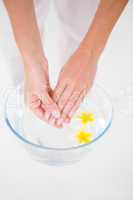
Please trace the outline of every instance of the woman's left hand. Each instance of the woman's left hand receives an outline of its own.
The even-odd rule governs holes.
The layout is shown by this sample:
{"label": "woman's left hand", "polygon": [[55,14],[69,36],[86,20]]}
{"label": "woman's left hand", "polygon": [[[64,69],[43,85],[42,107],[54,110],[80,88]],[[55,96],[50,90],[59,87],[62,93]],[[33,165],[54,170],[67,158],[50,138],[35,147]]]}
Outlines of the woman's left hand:
{"label": "woman's left hand", "polygon": [[54,100],[57,104],[60,110],[63,121],[64,122],[69,122],[71,118],[77,109],[79,108],[80,104],[83,100],[83,99],[91,87],[96,73],[96,69],[97,63],[92,59],[92,55],[90,54],[89,56],[88,52],[81,48],[79,48],[70,58],[66,64],[63,67],[59,75],[59,78],[56,86],[54,90],[53,98]]}

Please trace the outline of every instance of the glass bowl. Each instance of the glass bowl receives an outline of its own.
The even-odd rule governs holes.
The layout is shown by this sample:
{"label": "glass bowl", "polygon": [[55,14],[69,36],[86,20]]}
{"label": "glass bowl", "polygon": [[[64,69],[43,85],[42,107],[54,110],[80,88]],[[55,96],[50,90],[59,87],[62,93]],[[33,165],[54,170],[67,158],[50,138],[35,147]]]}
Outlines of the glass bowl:
{"label": "glass bowl", "polygon": [[[112,122],[113,112],[113,107],[111,102],[110,97],[106,91],[99,85],[95,84],[90,91],[81,104],[79,109],[77,110],[70,123],[71,124],[66,124],[63,128],[59,129],[47,124],[39,119],[25,106],[24,101],[24,94],[22,85],[13,90],[8,96],[6,100],[5,107],[5,119],[6,123],[19,142],[21,142],[33,158],[38,161],[51,165],[62,165],[71,164],[76,162],[82,159],[89,151],[100,139],[106,133],[110,126]],[[90,141],[84,143],[80,143],[77,139],[77,135],[79,131],[83,129],[93,135]],[[86,125],[81,124],[82,120],[78,117],[82,113],[90,113],[94,115],[94,120]]]}

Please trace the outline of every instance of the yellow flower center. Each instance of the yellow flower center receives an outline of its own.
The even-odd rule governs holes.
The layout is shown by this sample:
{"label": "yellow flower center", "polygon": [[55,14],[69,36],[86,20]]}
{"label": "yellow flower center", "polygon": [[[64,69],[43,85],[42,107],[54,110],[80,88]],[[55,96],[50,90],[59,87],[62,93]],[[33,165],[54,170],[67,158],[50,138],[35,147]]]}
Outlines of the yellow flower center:
{"label": "yellow flower center", "polygon": [[78,131],[76,135],[76,140],[77,138],[78,143],[82,144],[87,143],[92,141],[92,133],[83,131],[84,130],[79,130],[81,131]]}
{"label": "yellow flower center", "polygon": [[77,117],[82,121],[80,122],[84,125],[85,125],[90,122],[93,122],[95,120],[94,115],[93,113],[83,112]]}

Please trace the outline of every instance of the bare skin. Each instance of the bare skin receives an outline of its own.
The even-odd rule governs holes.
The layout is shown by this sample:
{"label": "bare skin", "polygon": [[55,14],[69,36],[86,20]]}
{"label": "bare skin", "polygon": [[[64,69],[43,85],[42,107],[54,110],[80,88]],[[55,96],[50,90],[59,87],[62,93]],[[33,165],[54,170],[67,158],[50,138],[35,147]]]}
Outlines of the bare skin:
{"label": "bare skin", "polygon": [[34,113],[41,119],[49,123],[54,126],[58,127],[62,127],[63,123],[67,123],[70,122],[71,118],[80,105],[83,99],[91,87],[95,78],[96,71],[96,67],[100,56],[106,44],[110,34],[113,28],[122,12],[128,1],[129,0],[101,0],[93,21],[90,28],[81,42],[79,47],[69,59],[66,64],[62,67],[57,84],[54,90],[51,89],[49,81],[48,68],[48,62],[42,47],[39,30],[36,21],[35,13],[34,9],[33,0],[25,0],[21,1],[15,0],[4,0],[12,25],[16,41],[19,48],[24,61],[25,77],[25,93],[26,101],[29,106]]}
{"label": "bare skin", "polygon": [[[71,118],[79,106],[85,96],[91,87],[96,73],[96,67],[100,56],[106,44],[110,34],[115,24],[127,3],[127,0],[101,0],[100,4],[98,8],[93,21],[85,37],[78,48],[63,67],[60,73],[58,82],[56,87],[54,91],[54,98],[61,111],[61,115],[64,121],[69,122]],[[77,93],[83,93],[78,96]],[[51,115],[51,119],[53,118]],[[55,123],[57,123],[56,121],[55,119]]]}
{"label": "bare skin", "polygon": [[52,90],[50,86],[49,80],[48,67],[48,62],[43,49],[41,41],[40,34],[37,24],[34,7],[33,0],[25,0],[21,1],[15,0],[9,1],[11,0],[5,0],[5,5],[7,8],[13,29],[15,38],[19,49],[21,53],[24,63],[24,68],[25,74],[24,78],[25,88],[25,96],[26,102],[31,110],[43,121],[47,121],[47,113],[51,113],[55,118],[59,118],[60,114],[59,110],[56,104],[51,97]]}

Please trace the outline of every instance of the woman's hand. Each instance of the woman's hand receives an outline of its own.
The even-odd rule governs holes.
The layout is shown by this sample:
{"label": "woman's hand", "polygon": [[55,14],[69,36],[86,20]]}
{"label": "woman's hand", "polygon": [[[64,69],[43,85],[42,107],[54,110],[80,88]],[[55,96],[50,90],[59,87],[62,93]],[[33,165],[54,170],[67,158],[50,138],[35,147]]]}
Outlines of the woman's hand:
{"label": "woman's hand", "polygon": [[97,63],[96,62],[93,58],[91,54],[88,53],[88,52],[81,48],[79,48],[70,58],[66,64],[63,67],[60,73],[58,82],[56,88],[55,87],[53,98],[59,107],[63,121],[64,122],[69,122],[71,118],[75,112],[78,108],[83,99],[91,87],[96,73],[96,67]]}
{"label": "woman's hand", "polygon": [[56,104],[52,99],[51,96],[52,91],[50,87],[49,81],[48,70],[48,64],[46,60],[45,61],[44,59],[43,64],[35,64],[30,67],[25,67],[25,98],[26,102],[31,110],[35,113],[34,114],[38,116],[41,120],[46,121],[48,122],[48,118],[50,114],[56,119],[60,117],[60,113]]}
{"label": "woman's hand", "polygon": [[79,49],[74,53],[65,65],[60,73],[59,80],[55,89],[54,94],[54,100],[58,105],[60,109],[63,118],[67,123],[79,106],[87,92],[91,87],[95,76],[96,70],[97,62],[106,44],[110,34],[114,26],[122,12],[128,1],[129,0],[123,0],[117,1],[115,0],[111,1],[101,0],[97,9],[96,13],[89,29],[80,45]]}
{"label": "woman's hand", "polygon": [[25,98],[28,105],[35,114],[41,119],[47,121],[48,118],[51,112],[53,116],[57,118],[59,116],[59,112],[56,103],[52,100],[51,95],[51,89],[49,84],[48,71],[48,65],[43,48],[40,33],[37,22],[36,17],[34,5],[34,1],[32,0],[27,1],[27,0],[20,1],[14,0],[15,1],[5,0],[4,2],[8,12],[12,26],[16,42],[19,49],[24,62],[25,78]]}

